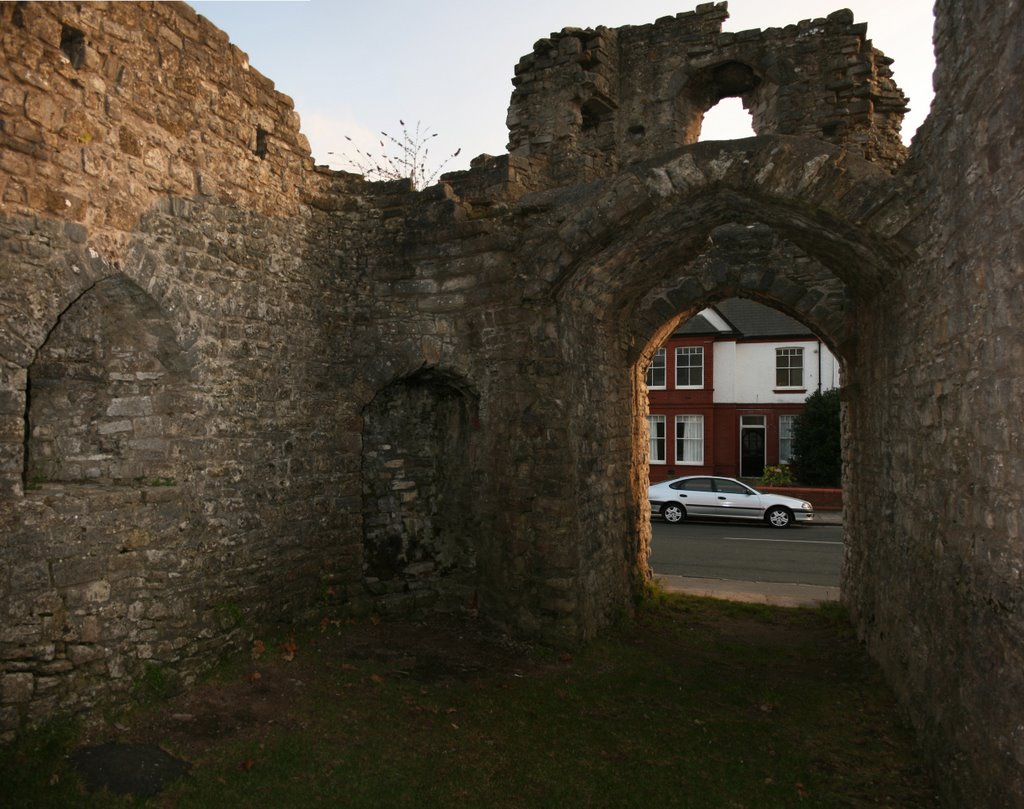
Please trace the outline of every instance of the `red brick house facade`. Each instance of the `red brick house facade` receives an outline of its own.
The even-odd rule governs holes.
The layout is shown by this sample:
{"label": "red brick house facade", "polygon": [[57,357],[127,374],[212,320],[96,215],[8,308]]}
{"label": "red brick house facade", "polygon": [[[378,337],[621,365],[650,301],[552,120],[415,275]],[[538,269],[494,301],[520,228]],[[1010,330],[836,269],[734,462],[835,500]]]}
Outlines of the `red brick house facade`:
{"label": "red brick house facade", "polygon": [[727,299],[707,309],[680,325],[656,353],[647,372],[650,438],[650,478],[652,483],[686,474],[711,474],[749,478],[760,477],[765,466],[789,461],[793,418],[802,412],[805,399],[812,392],[839,386],[839,361],[809,329],[787,315],[748,299]]}

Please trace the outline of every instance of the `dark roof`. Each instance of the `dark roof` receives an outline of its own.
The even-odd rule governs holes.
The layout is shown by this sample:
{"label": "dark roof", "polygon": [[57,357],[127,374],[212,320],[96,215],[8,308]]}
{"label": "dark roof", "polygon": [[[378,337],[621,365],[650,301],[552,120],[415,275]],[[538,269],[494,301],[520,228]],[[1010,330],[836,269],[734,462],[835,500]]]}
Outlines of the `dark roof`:
{"label": "dark roof", "polygon": [[[731,298],[719,302],[712,307],[734,328],[732,334],[739,338],[776,337],[796,337],[813,336],[814,332],[796,320],[777,310],[749,299],[739,298]],[[698,334],[721,333],[706,319],[698,314],[678,327],[674,333],[691,335]]]}
{"label": "dark roof", "polygon": [[674,334],[697,335],[717,334],[721,331],[712,324],[699,313],[681,324],[675,330]]}

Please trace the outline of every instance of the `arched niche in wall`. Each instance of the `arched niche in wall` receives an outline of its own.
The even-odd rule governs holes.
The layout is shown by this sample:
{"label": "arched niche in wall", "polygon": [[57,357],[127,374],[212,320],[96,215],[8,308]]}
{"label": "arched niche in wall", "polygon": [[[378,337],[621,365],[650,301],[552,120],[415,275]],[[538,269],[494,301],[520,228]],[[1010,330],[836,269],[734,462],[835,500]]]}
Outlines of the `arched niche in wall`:
{"label": "arched niche in wall", "polygon": [[580,120],[580,142],[581,148],[600,151],[614,148],[615,138],[615,106],[613,102],[599,94],[594,94],[581,104],[579,116]]}
{"label": "arched niche in wall", "polygon": [[184,358],[164,313],[150,296],[122,275],[96,282],[63,312],[28,370],[25,467],[27,489],[44,482],[171,482],[177,475],[175,451],[189,378]]}
{"label": "arched niche in wall", "polygon": [[395,381],[379,392],[364,410],[362,472],[364,535],[363,581],[372,596],[384,598],[388,609],[406,612],[424,607],[445,610],[471,606],[475,598],[477,553],[474,432],[477,428],[477,395],[457,376],[428,369]]}

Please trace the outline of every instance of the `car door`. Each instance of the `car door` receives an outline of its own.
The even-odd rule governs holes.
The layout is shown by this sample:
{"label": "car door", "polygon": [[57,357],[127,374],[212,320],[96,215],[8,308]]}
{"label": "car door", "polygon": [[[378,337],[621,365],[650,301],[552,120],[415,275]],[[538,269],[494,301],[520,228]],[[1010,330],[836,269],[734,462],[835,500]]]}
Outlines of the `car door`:
{"label": "car door", "polygon": [[714,482],[717,498],[718,512],[720,516],[741,519],[761,519],[761,497],[741,483],[729,479],[715,478]]}
{"label": "car door", "polygon": [[690,517],[713,516],[716,510],[717,498],[711,477],[695,477],[685,479],[672,486],[678,496],[678,500],[684,507]]}

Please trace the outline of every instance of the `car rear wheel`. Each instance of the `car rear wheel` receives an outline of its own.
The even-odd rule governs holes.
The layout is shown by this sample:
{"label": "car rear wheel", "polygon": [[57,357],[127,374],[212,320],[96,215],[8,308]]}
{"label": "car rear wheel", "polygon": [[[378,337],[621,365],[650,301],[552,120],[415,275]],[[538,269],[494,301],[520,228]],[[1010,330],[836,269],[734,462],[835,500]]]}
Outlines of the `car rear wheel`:
{"label": "car rear wheel", "polygon": [[661,515],[665,521],[673,524],[682,521],[685,517],[685,511],[682,506],[674,503],[670,503],[662,506],[661,511]]}
{"label": "car rear wheel", "polygon": [[765,519],[773,528],[787,528],[793,521],[792,513],[787,509],[781,506],[774,506],[769,508],[765,515]]}

